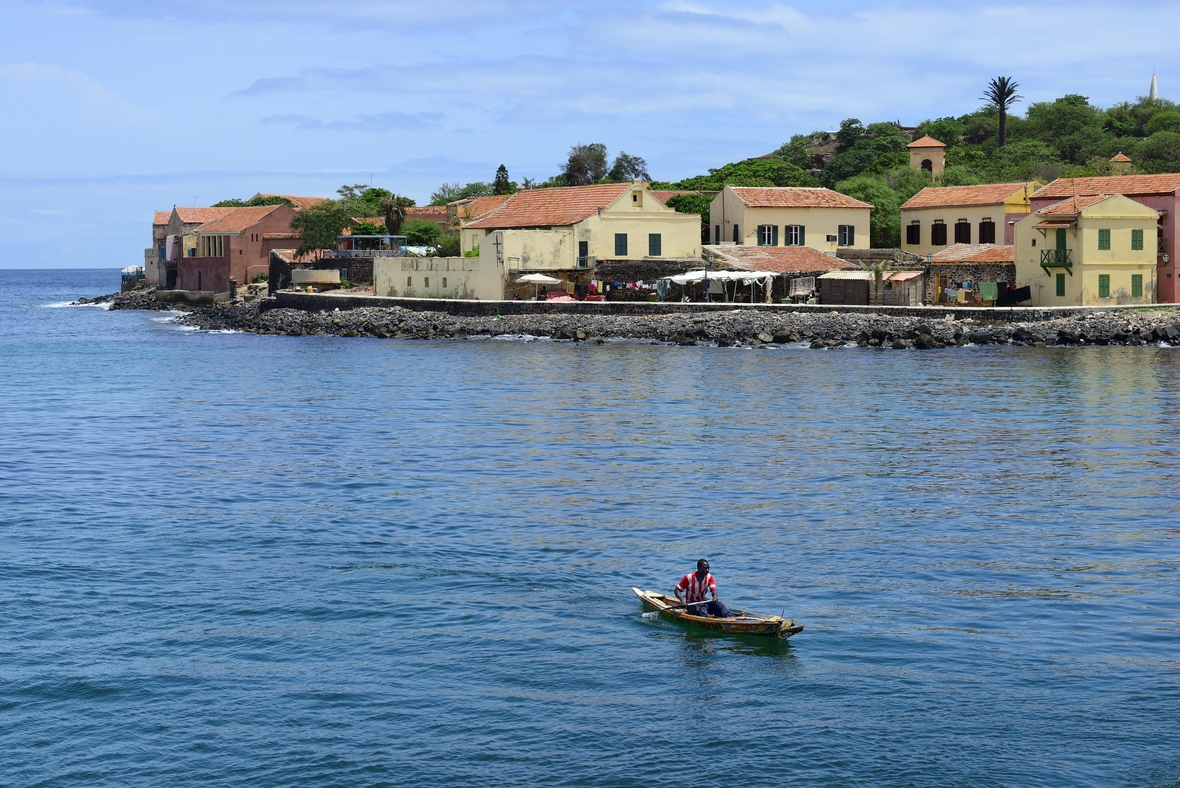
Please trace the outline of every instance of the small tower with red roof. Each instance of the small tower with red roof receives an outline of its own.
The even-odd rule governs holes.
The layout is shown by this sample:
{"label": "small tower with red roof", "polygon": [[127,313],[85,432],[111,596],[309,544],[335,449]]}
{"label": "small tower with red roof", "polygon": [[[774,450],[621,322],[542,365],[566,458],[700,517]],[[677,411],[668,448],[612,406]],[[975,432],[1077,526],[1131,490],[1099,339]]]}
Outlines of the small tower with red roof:
{"label": "small tower with red roof", "polygon": [[935,177],[939,176],[945,168],[945,156],[947,145],[927,135],[907,145],[910,158],[910,166],[915,169],[925,170]]}

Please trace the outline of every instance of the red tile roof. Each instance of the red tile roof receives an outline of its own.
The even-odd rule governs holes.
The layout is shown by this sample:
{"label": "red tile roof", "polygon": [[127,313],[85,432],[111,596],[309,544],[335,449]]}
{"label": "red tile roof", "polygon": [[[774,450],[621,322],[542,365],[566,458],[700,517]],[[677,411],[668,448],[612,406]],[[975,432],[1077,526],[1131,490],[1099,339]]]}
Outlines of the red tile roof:
{"label": "red tile roof", "polygon": [[712,252],[729,266],[746,270],[767,271],[782,273],[806,273],[857,268],[859,267],[810,247],[771,247],[736,245],[709,245],[704,248]]}
{"label": "red tile roof", "polygon": [[202,224],[198,229],[198,233],[239,234],[256,224],[268,215],[278,209],[278,205],[246,207],[227,209],[230,213],[220,218]]}
{"label": "red tile roof", "polygon": [[747,207],[802,208],[859,208],[872,209],[871,205],[834,191],[818,187],[729,187]]}
{"label": "red tile roof", "polygon": [[[231,208],[199,207],[181,207],[177,206],[176,210],[184,224],[200,224],[217,219],[222,218],[235,209]],[[171,211],[156,211],[153,225],[166,225],[170,221]]]}
{"label": "red tile roof", "polygon": [[1110,159],[1111,162],[1118,163],[1130,163],[1133,161],[1120,151],[1120,152]]}
{"label": "red tile roof", "polygon": [[579,187],[542,188],[522,190],[511,196],[501,207],[473,222],[468,223],[465,227],[488,229],[553,226],[565,226],[574,224],[597,213],[600,208],[606,207],[632,187],[632,183],[613,183]]}
{"label": "red tile roof", "polygon": [[[431,222],[442,225],[446,225],[448,221],[448,210],[447,206],[421,206],[419,207],[409,207],[405,209],[405,221],[422,220]],[[383,223],[384,219],[380,221]]]}
{"label": "red tile roof", "polygon": [[703,194],[706,196],[716,193],[704,193],[691,190],[660,190],[649,192],[658,200],[665,205],[668,199],[675,196],[684,195],[692,195]]}
{"label": "red tile roof", "polygon": [[910,148],[946,148],[947,145],[927,135],[911,143],[906,147]]}
{"label": "red tile roof", "polygon": [[1180,172],[1154,175],[1133,175],[1079,178],[1059,178],[1036,192],[1035,198],[1063,198],[1078,195],[1114,194],[1131,195],[1166,194],[1174,193],[1180,186]]}
{"label": "red tile roof", "polygon": [[964,244],[960,243],[948,247],[934,254],[932,259],[932,263],[1014,263],[1014,246],[1010,246],[990,244]]}
{"label": "red tile roof", "polygon": [[902,210],[935,207],[958,207],[991,205],[1000,204],[1025,190],[1032,182],[965,186],[937,187],[925,187],[901,206]]}
{"label": "red tile roof", "polygon": [[458,219],[474,221],[482,218],[491,212],[501,207],[513,195],[490,195],[463,199],[451,202],[445,207],[449,210],[454,210]]}
{"label": "red tile roof", "polygon": [[1080,210],[1108,199],[1111,195],[1104,194],[1098,195],[1075,196],[1041,209],[1036,212],[1038,216],[1047,216],[1060,215],[1069,216],[1077,214]]}
{"label": "red tile roof", "polygon": [[270,194],[260,193],[255,196],[264,197],[281,197],[291,202],[296,209],[301,210],[311,207],[319,203],[323,202],[328,198]]}

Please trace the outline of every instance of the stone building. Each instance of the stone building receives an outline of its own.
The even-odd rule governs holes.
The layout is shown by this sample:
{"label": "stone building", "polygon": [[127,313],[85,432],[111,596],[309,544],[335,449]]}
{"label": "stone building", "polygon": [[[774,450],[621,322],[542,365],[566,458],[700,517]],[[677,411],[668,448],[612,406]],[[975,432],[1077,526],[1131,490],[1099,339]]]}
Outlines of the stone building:
{"label": "stone building", "polygon": [[955,244],[933,255],[927,267],[925,303],[930,304],[1006,305],[1009,300],[1008,288],[1016,282],[1016,270],[1014,262],[1014,247],[1010,245],[976,244]]}
{"label": "stone building", "polygon": [[941,175],[945,168],[945,156],[947,145],[927,135],[910,143],[907,147],[910,159],[910,168],[928,171],[933,178]]}

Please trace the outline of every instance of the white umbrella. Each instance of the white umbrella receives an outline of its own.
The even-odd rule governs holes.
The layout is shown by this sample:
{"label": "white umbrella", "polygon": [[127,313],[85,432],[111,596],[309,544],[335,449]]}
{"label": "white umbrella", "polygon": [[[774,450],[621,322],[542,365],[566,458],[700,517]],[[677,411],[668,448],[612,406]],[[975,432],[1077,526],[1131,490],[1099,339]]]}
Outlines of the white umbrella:
{"label": "white umbrella", "polygon": [[538,297],[539,284],[560,284],[562,280],[546,275],[537,273],[535,274],[527,274],[520,277],[514,282],[517,284],[534,284],[534,298]]}

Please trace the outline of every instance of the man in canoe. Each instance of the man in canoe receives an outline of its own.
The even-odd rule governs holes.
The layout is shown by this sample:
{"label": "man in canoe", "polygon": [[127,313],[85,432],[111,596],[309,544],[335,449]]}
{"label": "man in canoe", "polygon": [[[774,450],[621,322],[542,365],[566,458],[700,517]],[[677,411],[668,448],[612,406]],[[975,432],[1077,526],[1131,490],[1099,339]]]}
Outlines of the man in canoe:
{"label": "man in canoe", "polygon": [[[686,610],[689,614],[704,617],[730,617],[731,613],[725,605],[718,600],[716,581],[710,570],[709,562],[703,558],[698,560],[696,572],[687,574],[679,581],[674,590],[676,597],[683,603],[688,603]],[[712,601],[706,600],[709,592],[712,596]]]}

